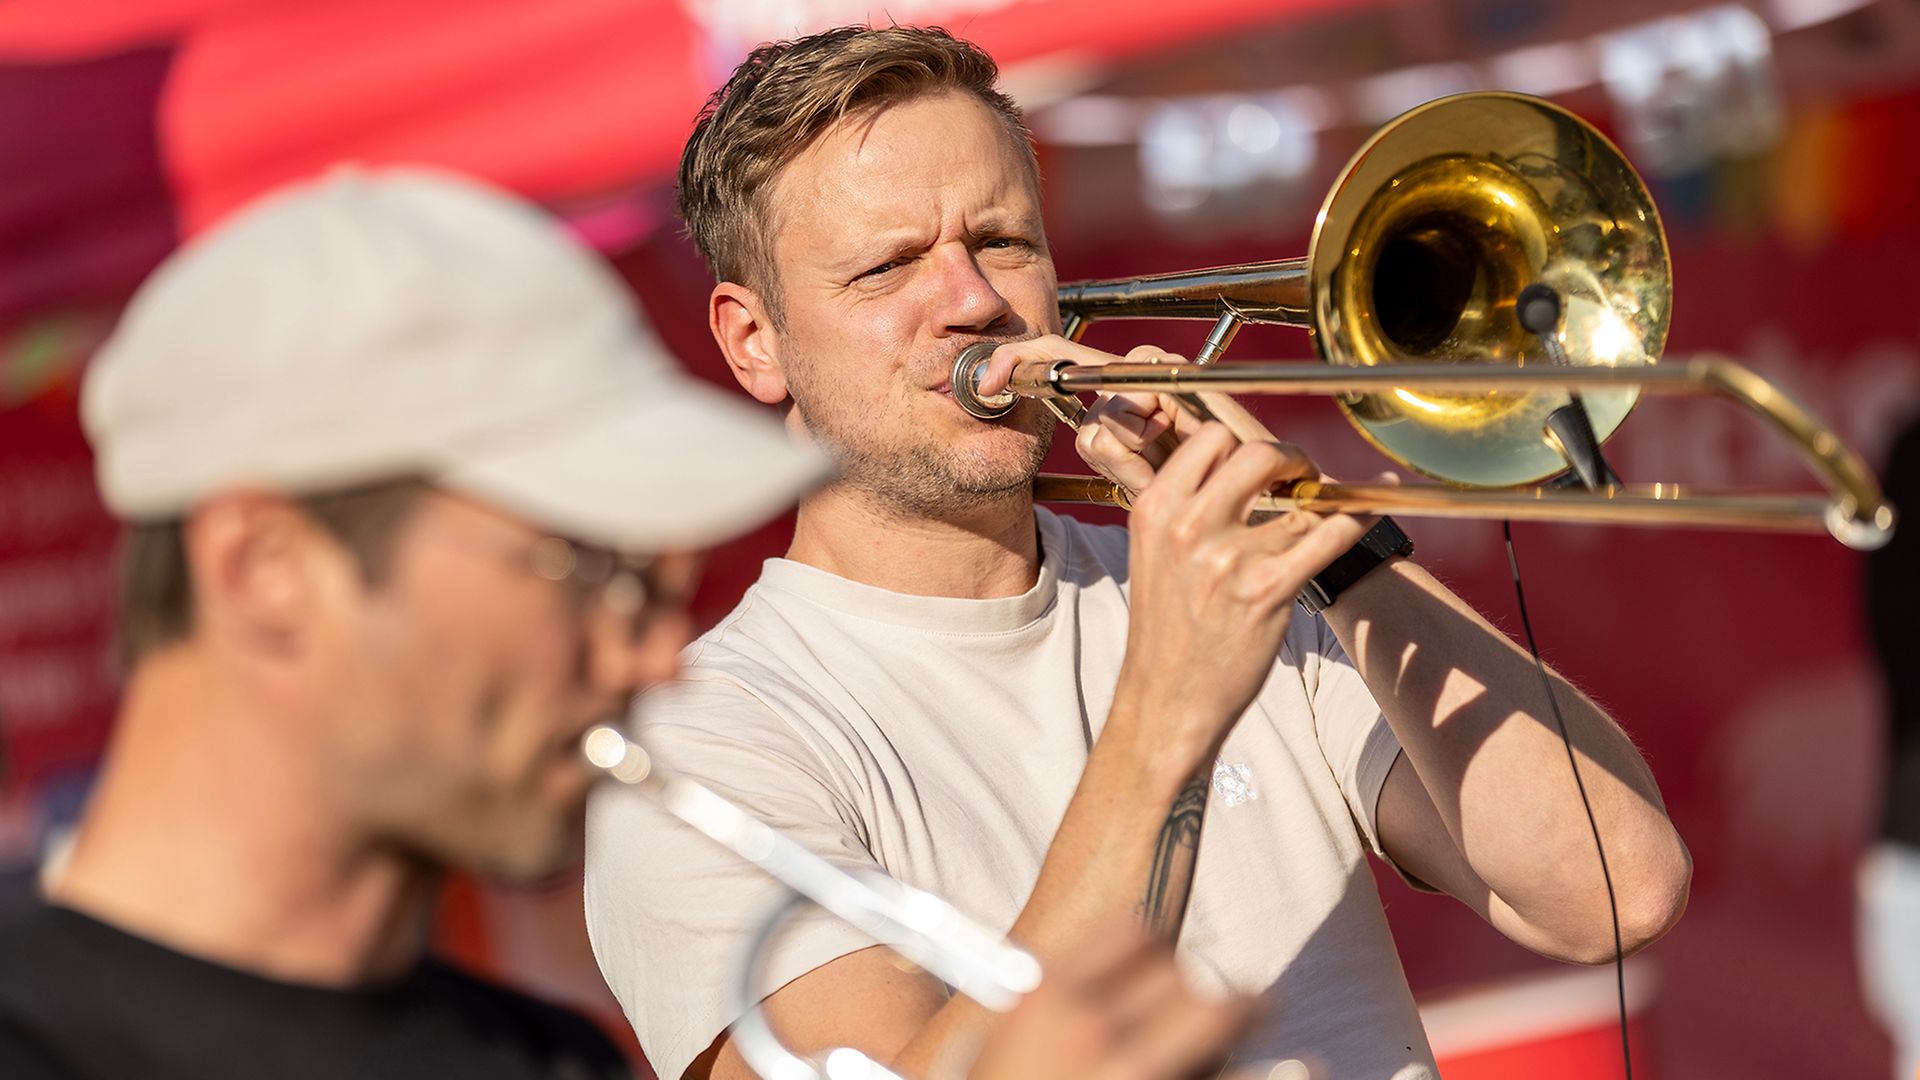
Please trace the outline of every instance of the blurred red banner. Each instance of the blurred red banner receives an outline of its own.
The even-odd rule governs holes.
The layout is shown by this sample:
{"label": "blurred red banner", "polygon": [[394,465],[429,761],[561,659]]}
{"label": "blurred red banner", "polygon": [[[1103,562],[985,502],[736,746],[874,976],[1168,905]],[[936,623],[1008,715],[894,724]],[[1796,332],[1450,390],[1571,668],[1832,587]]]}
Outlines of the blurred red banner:
{"label": "blurred red banner", "polygon": [[1037,77],[1068,81],[1135,53],[1256,24],[1274,24],[1317,11],[1356,6],[1356,0],[1192,0],[1176,6],[1144,0],[924,0],[888,6],[830,0],[769,4],[737,0],[420,0],[402,4],[360,0],[16,0],[0,8],[0,64],[68,61],[160,45],[173,50],[172,70],[156,103],[161,155],[186,234],[262,191],[340,161],[433,163],[469,171],[546,201],[588,196],[670,176],[700,103],[755,43],[837,25],[892,18],[946,26],[983,46],[1008,69],[1045,62]]}

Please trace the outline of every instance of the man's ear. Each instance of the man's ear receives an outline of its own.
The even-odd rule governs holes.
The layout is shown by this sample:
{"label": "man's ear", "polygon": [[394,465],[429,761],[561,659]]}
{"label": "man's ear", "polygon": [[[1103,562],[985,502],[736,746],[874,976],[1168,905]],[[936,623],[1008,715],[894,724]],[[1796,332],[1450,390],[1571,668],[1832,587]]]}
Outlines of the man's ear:
{"label": "man's ear", "polygon": [[327,568],[321,567],[314,526],[288,499],[260,493],[229,493],[215,496],[196,508],[184,525],[184,546],[192,583],[197,629],[220,636],[253,652],[285,658],[298,652],[317,612],[328,598]]}
{"label": "man's ear", "polygon": [[753,290],[739,283],[722,281],[711,291],[709,303],[710,329],[730,370],[743,388],[757,400],[775,406],[788,398],[788,387],[781,364],[779,335],[760,296]]}

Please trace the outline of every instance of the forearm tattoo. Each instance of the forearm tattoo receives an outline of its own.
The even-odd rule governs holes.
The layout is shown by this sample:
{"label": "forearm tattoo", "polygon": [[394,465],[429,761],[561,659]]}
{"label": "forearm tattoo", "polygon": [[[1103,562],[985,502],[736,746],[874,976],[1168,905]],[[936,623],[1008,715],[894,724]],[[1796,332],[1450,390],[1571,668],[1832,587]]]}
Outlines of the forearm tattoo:
{"label": "forearm tattoo", "polygon": [[1138,909],[1143,921],[1153,933],[1177,939],[1190,892],[1209,789],[1206,776],[1202,774],[1191,780],[1176,796],[1157,838],[1144,894]]}

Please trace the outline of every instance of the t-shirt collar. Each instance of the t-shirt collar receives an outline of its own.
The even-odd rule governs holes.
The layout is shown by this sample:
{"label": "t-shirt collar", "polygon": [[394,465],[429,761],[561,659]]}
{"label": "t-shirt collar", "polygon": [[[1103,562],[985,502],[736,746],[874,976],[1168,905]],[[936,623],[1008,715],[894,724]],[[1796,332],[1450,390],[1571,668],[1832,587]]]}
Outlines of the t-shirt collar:
{"label": "t-shirt collar", "polygon": [[904,594],[857,582],[815,567],[784,558],[767,559],[755,588],[789,593],[838,613],[912,628],[945,633],[1001,633],[1026,627],[1046,615],[1056,603],[1062,565],[1066,562],[1069,533],[1054,515],[1042,508],[1035,508],[1042,558],[1040,572],[1033,587],[1017,596],[977,599]]}

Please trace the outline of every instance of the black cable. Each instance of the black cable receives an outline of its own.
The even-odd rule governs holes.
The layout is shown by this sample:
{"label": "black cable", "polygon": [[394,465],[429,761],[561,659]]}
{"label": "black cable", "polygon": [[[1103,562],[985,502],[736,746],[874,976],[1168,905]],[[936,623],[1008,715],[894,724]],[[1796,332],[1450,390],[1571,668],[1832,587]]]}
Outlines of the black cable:
{"label": "black cable", "polygon": [[1510,521],[1503,521],[1503,532],[1521,620],[1529,651],[1543,682],[1549,704],[1565,746],[1569,762],[1594,840],[1608,896],[1615,950],[1614,961],[1618,999],[1620,1033],[1626,1080],[1631,1080],[1632,1074],[1624,980],[1623,950],[1616,899],[1603,843],[1551,680],[1546,671],[1530,624]]}

